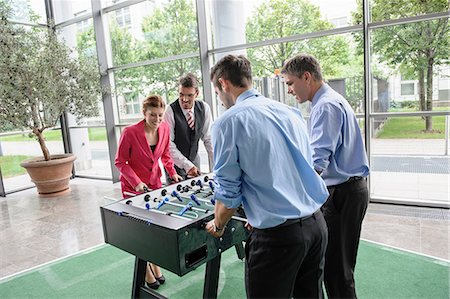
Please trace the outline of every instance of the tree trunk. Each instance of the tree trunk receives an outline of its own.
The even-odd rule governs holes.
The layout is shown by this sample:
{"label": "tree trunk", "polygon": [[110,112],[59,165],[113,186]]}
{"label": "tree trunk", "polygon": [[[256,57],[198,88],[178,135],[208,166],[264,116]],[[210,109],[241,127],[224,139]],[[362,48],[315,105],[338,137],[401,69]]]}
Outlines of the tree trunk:
{"label": "tree trunk", "polygon": [[418,87],[419,95],[419,109],[420,111],[424,111],[426,110],[426,106],[425,87],[425,78],[424,69],[420,68],[419,69],[418,75],[419,77]]}
{"label": "tree trunk", "polygon": [[[426,111],[432,111],[432,107],[433,85],[433,67],[434,61],[433,56],[434,56],[431,52],[428,57],[427,76],[426,100]],[[427,116],[425,120],[426,126],[426,132],[431,132],[433,129],[432,117],[431,116]]]}
{"label": "tree trunk", "polygon": [[37,129],[33,129],[33,133],[37,136],[38,140],[39,143],[45,160],[48,161],[50,160],[50,154],[48,149],[45,143],[44,137],[41,131]]}

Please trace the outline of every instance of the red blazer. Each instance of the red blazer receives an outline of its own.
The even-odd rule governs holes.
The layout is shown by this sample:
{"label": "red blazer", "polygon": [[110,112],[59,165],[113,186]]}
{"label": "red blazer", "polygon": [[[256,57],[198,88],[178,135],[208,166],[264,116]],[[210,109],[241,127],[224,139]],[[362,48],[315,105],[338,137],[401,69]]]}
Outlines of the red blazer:
{"label": "red blazer", "polygon": [[[164,120],[158,128],[158,142],[154,152],[152,152],[146,138],[144,129],[145,123],[145,119],[135,124],[126,127],[122,133],[119,143],[118,149],[115,160],[115,164],[121,174],[120,177],[122,192],[126,191],[132,193],[136,193],[134,188],[141,182],[145,183],[150,189],[156,189],[161,188],[162,184],[160,178],[162,174],[158,161],[160,157],[163,164],[169,175],[172,176],[176,173],[172,159],[169,153],[170,130],[168,125]],[[123,194],[124,198],[129,197]]]}

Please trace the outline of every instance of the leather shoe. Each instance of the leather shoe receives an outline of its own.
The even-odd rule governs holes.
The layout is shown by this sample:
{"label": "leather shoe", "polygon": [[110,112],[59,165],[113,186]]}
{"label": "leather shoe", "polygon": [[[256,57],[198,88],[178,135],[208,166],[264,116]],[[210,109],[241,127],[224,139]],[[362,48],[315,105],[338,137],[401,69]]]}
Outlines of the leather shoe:
{"label": "leather shoe", "polygon": [[161,276],[156,278],[156,279],[160,284],[164,284],[166,280],[167,279],[163,276],[165,275],[161,275]]}
{"label": "leather shoe", "polygon": [[159,288],[160,284],[161,283],[157,280],[154,281],[156,282],[150,283],[146,281],[147,288],[148,287],[152,289],[156,289],[155,290]]}

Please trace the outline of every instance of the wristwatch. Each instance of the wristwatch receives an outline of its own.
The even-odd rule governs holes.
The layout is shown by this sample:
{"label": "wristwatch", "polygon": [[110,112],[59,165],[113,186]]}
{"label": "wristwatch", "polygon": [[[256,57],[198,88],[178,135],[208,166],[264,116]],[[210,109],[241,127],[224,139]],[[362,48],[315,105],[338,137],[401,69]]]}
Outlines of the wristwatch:
{"label": "wristwatch", "polygon": [[215,223],[214,221],[214,230],[216,233],[220,232],[225,228],[219,228]]}

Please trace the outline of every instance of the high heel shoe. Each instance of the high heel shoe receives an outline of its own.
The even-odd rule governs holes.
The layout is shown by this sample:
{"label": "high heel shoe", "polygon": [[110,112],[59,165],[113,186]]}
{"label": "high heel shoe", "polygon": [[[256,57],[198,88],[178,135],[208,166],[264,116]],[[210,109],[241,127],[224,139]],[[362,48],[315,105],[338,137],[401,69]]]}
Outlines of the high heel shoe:
{"label": "high heel shoe", "polygon": [[151,266],[150,265],[150,269],[152,273],[156,280],[157,281],[161,284],[164,284],[166,280],[166,277],[165,279],[164,275],[159,276],[161,277],[156,277],[156,276]]}
{"label": "high heel shoe", "polygon": [[156,289],[155,290],[159,288],[160,284],[161,283],[157,280],[154,281],[156,282],[150,283],[146,281],[147,288],[148,287],[152,289]]}
{"label": "high heel shoe", "polygon": [[159,276],[161,277],[155,277],[157,281],[161,284],[164,284],[166,280],[165,276],[163,275]]}

